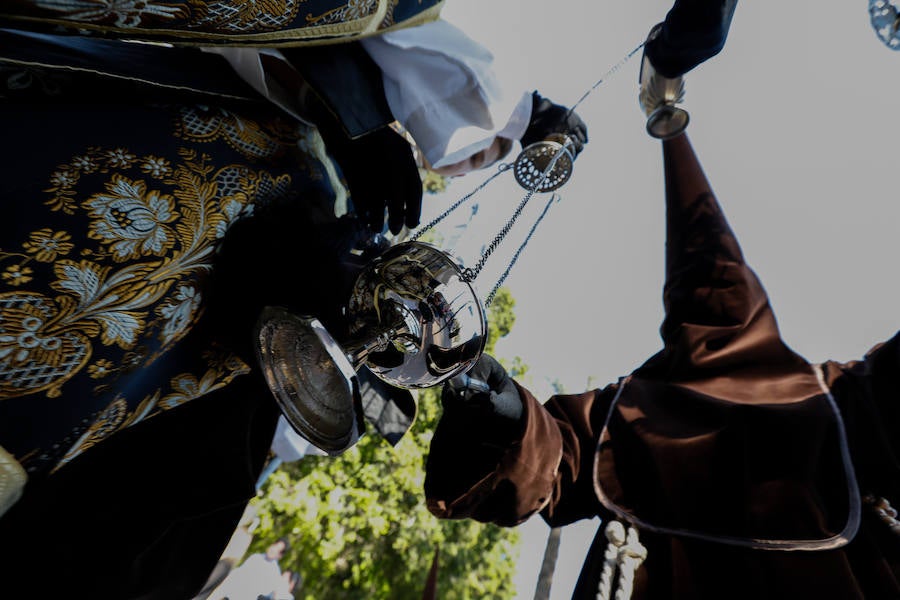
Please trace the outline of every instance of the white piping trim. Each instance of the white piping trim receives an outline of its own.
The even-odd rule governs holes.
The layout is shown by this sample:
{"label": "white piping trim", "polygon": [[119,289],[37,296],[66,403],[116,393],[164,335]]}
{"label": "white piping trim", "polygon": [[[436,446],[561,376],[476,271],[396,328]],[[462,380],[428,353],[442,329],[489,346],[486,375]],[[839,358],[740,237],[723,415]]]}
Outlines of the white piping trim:
{"label": "white piping trim", "polygon": [[596,466],[604,437],[610,437],[608,426],[613,412],[630,377],[620,378],[618,390],[611,404],[595,450],[593,480],[595,492],[601,504],[619,518],[647,530],[657,533],[697,539],[710,542],[767,550],[796,551],[815,551],[828,550],[842,547],[849,543],[857,533],[860,524],[861,510],[861,501],[856,478],[850,455],[844,423],[836,403],[824,380],[820,365],[810,365],[818,384],[828,399],[829,405],[834,413],[838,427],[839,448],[848,486],[848,519],[842,531],[834,536],[818,540],[810,539],[787,540],[752,538],[706,534],[691,530],[653,525],[635,516],[613,502],[605,493],[600,483]]}

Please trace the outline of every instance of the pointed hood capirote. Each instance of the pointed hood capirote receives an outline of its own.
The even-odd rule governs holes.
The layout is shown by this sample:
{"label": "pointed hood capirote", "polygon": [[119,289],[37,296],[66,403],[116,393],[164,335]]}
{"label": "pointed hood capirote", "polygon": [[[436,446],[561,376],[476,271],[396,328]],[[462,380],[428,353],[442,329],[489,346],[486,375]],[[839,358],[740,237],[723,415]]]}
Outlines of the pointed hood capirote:
{"label": "pointed hood capirote", "polygon": [[665,348],[622,381],[609,412],[596,450],[595,489],[602,503],[613,512],[648,529],[761,548],[814,550],[845,545],[858,528],[859,498],[841,417],[815,367],[791,350],[781,339],[766,293],[745,259],[685,134],[663,143],[667,220],[665,303],[666,317],[661,329]]}

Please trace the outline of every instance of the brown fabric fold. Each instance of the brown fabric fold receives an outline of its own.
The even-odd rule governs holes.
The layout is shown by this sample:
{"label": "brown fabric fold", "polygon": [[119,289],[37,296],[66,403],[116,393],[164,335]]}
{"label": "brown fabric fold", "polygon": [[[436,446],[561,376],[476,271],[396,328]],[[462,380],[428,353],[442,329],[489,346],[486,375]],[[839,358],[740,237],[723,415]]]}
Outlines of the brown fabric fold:
{"label": "brown fabric fold", "polygon": [[608,508],[613,504],[645,523],[678,531],[745,540],[823,540],[841,533],[849,523],[851,474],[844,466],[840,449],[841,425],[810,364],[787,347],[781,339],[765,290],[747,263],[685,134],[663,143],[666,184],[667,227],[665,301],[666,317],[661,329],[665,348],[633,373],[625,385],[598,446],[596,470],[598,491]]}
{"label": "brown fabric fold", "polygon": [[650,379],[691,382],[692,389],[739,402],[755,401],[729,382],[718,386],[708,378],[727,371],[729,378],[735,377],[735,369],[747,369],[753,381],[770,380],[773,369],[783,372],[787,379],[767,390],[775,395],[756,402],[794,401],[819,393],[820,389],[805,359],[791,351],[782,340],[766,293],[758,278],[746,263],[737,240],[727,221],[686,135],[663,142],[667,213],[666,278],[663,297],[666,316],[660,330],[665,348],[636,371],[634,375]]}
{"label": "brown fabric fold", "polygon": [[[824,384],[818,384],[816,369],[782,342],[766,293],[745,260],[686,137],[663,142],[666,171],[668,228],[663,349],[619,383],[583,394],[554,396],[542,407],[523,389],[532,435],[523,435],[507,453],[520,457],[563,452],[548,502],[540,514],[553,526],[597,516],[606,521],[621,515],[638,525],[648,555],[635,578],[634,599],[663,599],[900,598],[900,539],[870,508],[863,511],[858,531],[853,530],[854,471],[859,471],[862,492],[900,502],[900,335],[872,351],[863,362],[823,364]],[[508,468],[504,473],[516,496],[467,498],[463,516],[498,522],[518,522],[530,512],[528,478]],[[584,565],[572,599],[594,599],[606,544],[601,527]],[[777,540],[835,540],[835,547],[807,552],[786,552],[784,546],[735,546],[737,537]],[[546,444],[533,423],[558,430]],[[479,474],[492,487],[502,467]],[[436,436],[431,451],[447,452],[446,439]],[[428,472],[436,480],[449,472]]]}

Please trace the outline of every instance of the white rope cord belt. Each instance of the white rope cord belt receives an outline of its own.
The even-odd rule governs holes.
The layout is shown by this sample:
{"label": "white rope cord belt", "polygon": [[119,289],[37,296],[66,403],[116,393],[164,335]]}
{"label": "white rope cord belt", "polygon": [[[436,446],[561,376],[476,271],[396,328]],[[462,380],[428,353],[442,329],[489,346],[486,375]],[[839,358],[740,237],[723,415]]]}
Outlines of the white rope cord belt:
{"label": "white rope cord belt", "polygon": [[[620,522],[613,519],[605,528],[605,535],[609,542],[604,553],[604,562],[596,596],[596,600],[628,600],[632,597],[635,573],[647,556],[647,548],[640,543],[637,530],[631,525],[626,532],[624,525]],[[618,585],[614,596],[611,595],[613,590],[613,581],[616,576],[618,570]]]}
{"label": "white rope cord belt", "polygon": [[893,533],[900,535],[900,520],[897,519],[898,515],[898,511],[894,508],[886,498],[868,495],[863,498],[863,502],[867,505],[871,506],[880,519],[886,524]]}
{"label": "white rope cord belt", "polygon": [[27,475],[25,471],[16,459],[0,446],[0,517],[15,504],[21,496],[27,479]]}

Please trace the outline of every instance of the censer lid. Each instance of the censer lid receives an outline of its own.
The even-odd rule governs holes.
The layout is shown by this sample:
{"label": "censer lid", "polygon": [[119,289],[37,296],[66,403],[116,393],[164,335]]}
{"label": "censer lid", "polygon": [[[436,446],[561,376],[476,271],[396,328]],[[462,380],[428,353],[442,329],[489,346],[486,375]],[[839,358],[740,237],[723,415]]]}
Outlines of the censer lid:
{"label": "censer lid", "polygon": [[316,318],[294,315],[279,307],[267,307],[262,313],[257,324],[257,356],[267,383],[287,420],[298,433],[324,451],[336,456],[355,444],[364,429],[361,419],[359,383],[355,371],[346,355],[324,327]]}
{"label": "censer lid", "polygon": [[575,156],[570,149],[571,142],[564,134],[553,134],[547,139],[528,145],[517,158],[513,166],[514,177],[521,187],[541,193],[557,190],[565,184],[572,175]]}

